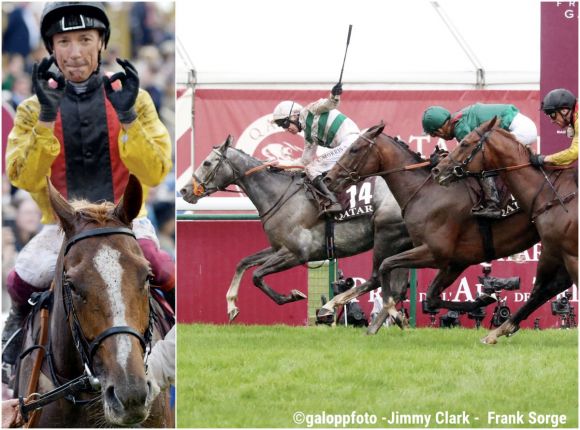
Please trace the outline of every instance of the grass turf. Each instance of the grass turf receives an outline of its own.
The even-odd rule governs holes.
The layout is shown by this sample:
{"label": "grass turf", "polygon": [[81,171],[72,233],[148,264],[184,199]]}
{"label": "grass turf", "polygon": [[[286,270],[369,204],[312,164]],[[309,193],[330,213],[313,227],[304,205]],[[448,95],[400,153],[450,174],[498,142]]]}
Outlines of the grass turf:
{"label": "grass turf", "polygon": [[[429,427],[552,427],[552,422],[532,423],[528,413],[564,415],[565,423],[558,419],[559,427],[578,427],[578,330],[520,330],[515,337],[500,339],[496,346],[483,345],[479,341],[486,331],[462,329],[413,329],[403,332],[396,328],[382,329],[377,336],[365,336],[363,329],[324,327],[178,325],[177,427],[310,427],[334,427],[334,422],[315,423],[325,414],[373,414],[377,422],[359,422],[348,427],[424,427],[424,423],[389,425],[391,414],[426,414],[430,416]],[[523,414],[523,424],[487,421],[490,410],[500,414]],[[446,411],[452,414],[469,414],[469,423],[458,422],[451,419],[435,422]],[[309,416],[310,421],[294,422],[294,415],[297,411]]]}

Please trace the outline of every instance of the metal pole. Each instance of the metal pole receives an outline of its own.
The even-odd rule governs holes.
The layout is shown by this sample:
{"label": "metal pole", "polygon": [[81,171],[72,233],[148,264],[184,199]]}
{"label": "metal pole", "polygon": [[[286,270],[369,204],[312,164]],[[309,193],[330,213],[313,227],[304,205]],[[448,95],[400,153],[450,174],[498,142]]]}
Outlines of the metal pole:
{"label": "metal pole", "polygon": [[411,269],[410,276],[410,312],[409,317],[410,321],[410,326],[414,328],[416,327],[416,315],[417,293],[417,276],[416,269]]}

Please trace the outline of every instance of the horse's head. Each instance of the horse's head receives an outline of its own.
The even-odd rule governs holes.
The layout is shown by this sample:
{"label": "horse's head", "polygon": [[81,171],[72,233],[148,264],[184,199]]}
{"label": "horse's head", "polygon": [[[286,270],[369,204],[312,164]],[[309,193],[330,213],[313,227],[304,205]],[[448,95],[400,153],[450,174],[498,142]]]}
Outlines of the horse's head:
{"label": "horse's head", "polygon": [[151,345],[151,328],[149,293],[150,268],[131,230],[131,223],[138,214],[142,204],[142,189],[138,180],[131,176],[122,199],[116,206],[111,203],[92,204],[85,201],[68,203],[48,181],[50,203],[66,236],[56,269],[55,286],[55,298],[63,303],[72,337],[77,346],[78,367],[83,366],[99,380],[105,420],[115,426],[137,425],[148,417],[154,394],[145,374],[145,349]]}
{"label": "horse's head", "polygon": [[378,171],[380,167],[380,158],[377,151],[372,150],[376,144],[375,140],[383,131],[385,125],[382,123],[372,127],[358,137],[344,153],[339,160],[327,174],[325,178],[325,182],[332,191],[338,192],[342,191],[351,185],[360,181],[362,176],[369,175]]}
{"label": "horse's head", "polygon": [[445,186],[466,176],[468,169],[472,172],[481,172],[484,168],[483,147],[491,132],[496,128],[498,121],[498,117],[495,117],[491,120],[486,122],[466,136],[448,156],[442,159],[431,171],[434,178],[439,184]]}
{"label": "horse's head", "polygon": [[179,191],[186,202],[194,204],[201,198],[211,194],[219,190],[224,189],[238,179],[238,173],[228,160],[227,153],[233,142],[231,134],[222,145],[218,147],[214,147],[212,151],[195,171],[192,177],[192,181]]}

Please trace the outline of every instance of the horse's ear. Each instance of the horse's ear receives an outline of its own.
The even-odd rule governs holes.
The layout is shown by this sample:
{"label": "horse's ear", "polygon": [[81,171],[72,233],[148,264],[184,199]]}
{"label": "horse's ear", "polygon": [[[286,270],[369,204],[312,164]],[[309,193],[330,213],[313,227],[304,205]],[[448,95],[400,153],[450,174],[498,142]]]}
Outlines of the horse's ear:
{"label": "horse's ear", "polygon": [[383,131],[385,127],[385,125],[381,120],[381,123],[377,125],[370,128],[370,129],[366,132],[370,134],[370,138],[374,138],[381,134]]}
{"label": "horse's ear", "polygon": [[233,143],[233,136],[229,134],[226,140],[222,146],[221,146],[220,150],[223,154]]}
{"label": "horse's ear", "polygon": [[75,210],[53,185],[48,176],[46,178],[47,181],[48,195],[51,206],[66,236],[69,237],[74,234],[75,218]]}
{"label": "horse's ear", "polygon": [[494,116],[494,117],[489,123],[487,129],[490,130],[494,128],[499,118],[497,117],[499,116]]}
{"label": "horse's ear", "polygon": [[142,187],[139,181],[135,176],[131,174],[128,181],[124,194],[114,210],[115,215],[126,225],[131,225],[131,222],[136,218],[140,211],[143,203],[143,192]]}

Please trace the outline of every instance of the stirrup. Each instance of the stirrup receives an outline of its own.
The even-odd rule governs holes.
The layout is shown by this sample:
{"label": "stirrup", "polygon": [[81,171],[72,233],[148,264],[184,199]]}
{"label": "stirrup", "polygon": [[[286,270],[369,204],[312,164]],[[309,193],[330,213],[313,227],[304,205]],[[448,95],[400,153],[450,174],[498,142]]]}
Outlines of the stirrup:
{"label": "stirrup", "polygon": [[502,217],[502,213],[501,209],[485,206],[486,207],[477,208],[473,208],[472,211],[473,215],[478,217],[494,219],[499,219]]}

